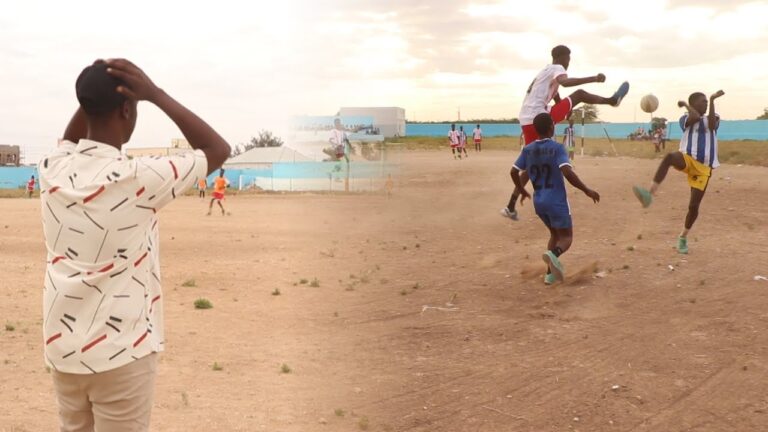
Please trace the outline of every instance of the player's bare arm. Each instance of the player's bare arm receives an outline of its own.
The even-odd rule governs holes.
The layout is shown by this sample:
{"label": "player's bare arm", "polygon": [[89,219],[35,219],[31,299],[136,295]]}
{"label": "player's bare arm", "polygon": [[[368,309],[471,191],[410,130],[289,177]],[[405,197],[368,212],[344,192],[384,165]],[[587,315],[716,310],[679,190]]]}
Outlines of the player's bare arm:
{"label": "player's bare arm", "polygon": [[582,78],[570,78],[566,75],[561,75],[556,78],[557,82],[564,87],[570,87],[577,86],[590,83],[598,82],[600,83],[605,81],[605,75],[601,73],[594,76]]}
{"label": "player's bare arm", "polygon": [[717,120],[715,109],[714,101],[725,94],[723,90],[719,90],[710,96],[709,105],[708,124],[709,130],[714,130],[716,126]]}
{"label": "player's bare arm", "polygon": [[87,137],[88,127],[86,114],[80,106],[78,108],[69,122],[61,139],[77,144],[79,140]]}
{"label": "player's bare arm", "polygon": [[686,108],[688,112],[688,117],[685,126],[686,128],[694,124],[700,120],[701,116],[698,111],[691,107],[686,101],[680,100],[677,105],[682,108]]}
{"label": "player's bare arm", "polygon": [[108,72],[118,78],[122,79],[127,85],[118,87],[117,91],[130,99],[138,101],[145,100],[154,104],[159,108],[177,125],[192,148],[201,150],[205,153],[208,164],[208,175],[220,168],[229,156],[231,149],[227,142],[212,128],[204,121],[155,85],[147,75],[139,68],[128,60],[122,59],[111,59],[106,62],[109,66]]}
{"label": "player's bare arm", "polygon": [[582,182],[578,176],[569,165],[565,165],[561,167],[561,171],[568,182],[575,187],[583,192],[597,204],[600,200],[600,195],[595,191],[589,188]]}

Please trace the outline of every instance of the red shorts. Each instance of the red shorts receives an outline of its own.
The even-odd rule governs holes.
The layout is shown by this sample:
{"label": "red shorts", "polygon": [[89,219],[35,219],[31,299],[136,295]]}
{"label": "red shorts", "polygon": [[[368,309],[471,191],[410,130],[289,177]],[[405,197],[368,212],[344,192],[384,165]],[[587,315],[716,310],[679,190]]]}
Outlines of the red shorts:
{"label": "red shorts", "polygon": [[214,191],[212,194],[212,198],[218,200],[223,200],[224,198],[224,193]]}
{"label": "red shorts", "polygon": [[[572,103],[569,97],[566,97],[552,107],[549,113],[554,123],[556,124],[566,119],[572,108]],[[522,125],[522,133],[523,131],[525,146],[540,138],[533,125],[534,124]]]}
{"label": "red shorts", "polygon": [[459,144],[454,144],[452,143],[450,144],[451,148],[456,149],[454,148],[459,148]]}
{"label": "red shorts", "polygon": [[481,143],[481,139],[474,139],[474,142],[477,144]]}

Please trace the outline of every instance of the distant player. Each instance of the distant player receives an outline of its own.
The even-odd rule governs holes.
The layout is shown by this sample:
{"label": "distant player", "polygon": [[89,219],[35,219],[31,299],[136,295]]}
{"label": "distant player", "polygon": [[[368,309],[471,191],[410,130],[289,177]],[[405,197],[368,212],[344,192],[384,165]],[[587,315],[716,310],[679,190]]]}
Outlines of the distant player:
{"label": "distant player", "polygon": [[[519,117],[526,145],[539,138],[533,125],[534,118],[541,113],[550,113],[554,123],[559,123],[567,117],[571,110],[581,103],[607,105],[618,107],[630,89],[627,82],[622,83],[613,95],[607,98],[589,93],[581,89],[577,90],[564,99],[560,98],[558,91],[559,86],[568,87],[577,86],[594,82],[604,82],[606,77],[601,73],[591,77],[581,78],[568,78],[566,71],[570,63],[570,49],[560,44],[551,50],[552,63],[544,68],[531,83],[529,87],[521,109]],[[515,204],[519,195],[517,189],[512,193],[508,205],[500,211],[502,215],[514,220],[518,219]],[[523,175],[522,180],[523,186],[527,181],[527,176]],[[555,103],[551,108],[547,105],[554,99]]]}
{"label": "distant player", "polygon": [[222,204],[225,197],[225,191],[228,186],[229,188],[229,181],[224,177],[225,169],[220,169],[219,176],[214,179],[214,190],[212,193],[212,198],[209,205],[209,210],[207,215],[211,215],[213,203],[216,202],[220,208],[223,216],[227,214]]}
{"label": "distant player", "polygon": [[[679,123],[683,133],[680,143],[679,151],[667,154],[662,161],[655,175],[650,190],[634,186],[633,191],[644,207],[650,206],[670,167],[674,168],[686,174],[691,188],[688,210],[685,220],[684,228],[678,238],[677,250],[681,254],[688,254],[687,236],[698,216],[700,205],[711,177],[712,170],[719,166],[717,132],[720,120],[715,110],[714,100],[724,95],[724,91],[720,90],[709,97],[709,101],[704,93],[697,92],[690,95],[687,102],[679,101],[678,106],[686,108],[688,112],[680,118]],[[708,102],[709,104],[709,114],[705,117]]]}
{"label": "distant player", "polygon": [[575,151],[574,126],[573,128],[574,122],[570,115],[568,119],[569,125],[564,129],[563,144],[568,152],[569,158],[573,163]]}
{"label": "distant player", "polygon": [[199,195],[200,198],[203,199],[205,198],[205,192],[207,188],[207,179],[203,177],[199,179],[198,183]]}
{"label": "distant player", "polygon": [[461,152],[459,149],[460,141],[460,137],[459,132],[455,128],[455,124],[452,124],[450,129],[448,133],[448,141],[451,148],[454,159],[457,159],[457,149],[458,151],[458,159],[461,159]]}
{"label": "distant player", "polygon": [[476,152],[480,152],[481,150],[482,138],[483,138],[482,131],[479,124],[477,124],[475,129],[473,131],[473,138]]}
{"label": "distant player", "polygon": [[564,178],[572,185],[582,191],[596,203],[600,200],[599,194],[585,186],[573,170],[568,159],[565,148],[551,138],[554,134],[554,124],[550,114],[542,113],[534,117],[534,127],[540,138],[524,148],[514,165],[511,172],[512,179],[524,199],[530,197],[522,182],[520,172],[527,172],[534,187],[533,200],[535,211],[550,231],[549,243],[543,257],[549,268],[544,279],[545,284],[551,284],[558,280],[563,281],[565,276],[564,267],[558,258],[570,248],[573,236],[571,215],[565,187]]}
{"label": "distant player", "polygon": [[335,118],[334,121],[334,127],[331,131],[331,134],[329,139],[330,147],[323,150],[324,153],[331,157],[331,161],[340,161],[342,158],[349,162],[348,149],[351,145],[346,132],[339,118]]}
{"label": "distant player", "polygon": [[459,148],[460,152],[464,153],[465,158],[468,158],[468,155],[466,149],[467,140],[467,136],[463,128],[463,126],[460,126],[459,132],[460,142]]}
{"label": "distant player", "polygon": [[393,181],[391,174],[388,174],[385,184],[385,191],[388,198],[392,197],[391,196],[394,184]]}
{"label": "distant player", "polygon": [[35,188],[36,181],[34,175],[32,175],[30,179],[27,183],[27,194],[28,198],[32,198]]}

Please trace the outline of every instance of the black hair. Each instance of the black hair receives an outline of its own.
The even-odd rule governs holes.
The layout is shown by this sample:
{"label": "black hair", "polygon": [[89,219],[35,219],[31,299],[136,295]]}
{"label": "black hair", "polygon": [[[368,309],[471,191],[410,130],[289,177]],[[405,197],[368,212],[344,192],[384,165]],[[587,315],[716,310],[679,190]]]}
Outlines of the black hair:
{"label": "black hair", "polygon": [[688,101],[689,105],[692,105],[696,99],[702,97],[706,98],[706,95],[704,93],[700,92],[694,92],[689,96]]}
{"label": "black hair", "polygon": [[103,62],[97,62],[83,69],[76,81],[75,86],[77,98],[85,113],[91,116],[103,115],[111,112],[120,107],[126,100],[125,96],[117,92],[117,87],[126,85],[123,81],[111,75],[107,71],[107,64]]}
{"label": "black hair", "polygon": [[549,113],[539,113],[534,119],[533,124],[536,131],[539,134],[540,138],[544,138],[547,135],[549,135],[549,133],[554,126],[553,121]]}
{"label": "black hair", "polygon": [[567,47],[563,45],[558,45],[552,49],[551,54],[553,59],[556,59],[563,56],[568,55],[571,53],[570,49]]}

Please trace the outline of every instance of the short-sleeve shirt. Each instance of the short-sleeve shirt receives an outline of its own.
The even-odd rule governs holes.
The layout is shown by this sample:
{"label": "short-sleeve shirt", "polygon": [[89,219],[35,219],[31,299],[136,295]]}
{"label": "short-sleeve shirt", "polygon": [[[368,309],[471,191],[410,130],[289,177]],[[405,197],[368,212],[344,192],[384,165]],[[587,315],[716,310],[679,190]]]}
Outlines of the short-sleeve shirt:
{"label": "short-sleeve shirt", "polygon": [[529,87],[522,106],[519,116],[519,120],[522,125],[532,124],[535,117],[539,114],[549,112],[549,103],[557,92],[559,87],[557,78],[567,74],[565,69],[562,65],[556,64],[550,64],[545,67],[536,77]]}
{"label": "short-sleeve shirt", "polygon": [[33,191],[35,187],[35,181],[34,179],[30,179],[27,184],[27,190],[29,191]]}
{"label": "short-sleeve shirt", "polygon": [[164,336],[159,247],[158,212],[175,198],[189,189],[207,175],[207,162],[203,151],[197,151],[166,157],[143,157],[128,159],[112,146],[82,138],[77,145],[65,140],[39,163],[43,228],[47,253],[43,298],[43,335],[45,359],[48,366],[63,373],[86,374],[109,371],[164,348]]}
{"label": "short-sleeve shirt", "polygon": [[224,177],[216,177],[214,180],[214,191],[219,193],[223,193],[229,183],[227,179]]}
{"label": "short-sleeve shirt", "polygon": [[460,141],[460,138],[459,131],[455,130],[450,130],[448,133],[448,137],[451,144],[454,145],[459,145]]}
{"label": "short-sleeve shirt", "polygon": [[201,178],[198,182],[198,188],[202,190],[207,188],[207,179],[205,178]]}
{"label": "short-sleeve shirt", "polygon": [[708,116],[702,116],[699,121],[687,127],[685,126],[688,119],[688,114],[684,114],[679,120],[679,124],[683,132],[680,143],[679,151],[690,156],[694,159],[703,164],[712,168],[717,168],[720,164],[718,158],[718,146],[717,131],[719,127],[720,119],[719,115],[715,114],[716,118],[714,130],[709,130]]}
{"label": "short-sleeve shirt", "polygon": [[475,128],[473,131],[473,138],[474,140],[478,140],[482,139],[482,130],[479,128]]}
{"label": "short-sleeve shirt", "polygon": [[570,126],[569,126],[564,129],[564,137],[565,139],[563,145],[567,147],[575,147],[574,134],[574,128]]}
{"label": "short-sleeve shirt", "polygon": [[564,146],[549,138],[547,139],[537,140],[523,148],[519,157],[514,165],[518,170],[527,172],[534,187],[533,201],[535,206],[545,205],[550,206],[563,204],[568,206],[564,177],[561,171],[561,167],[571,165]]}

